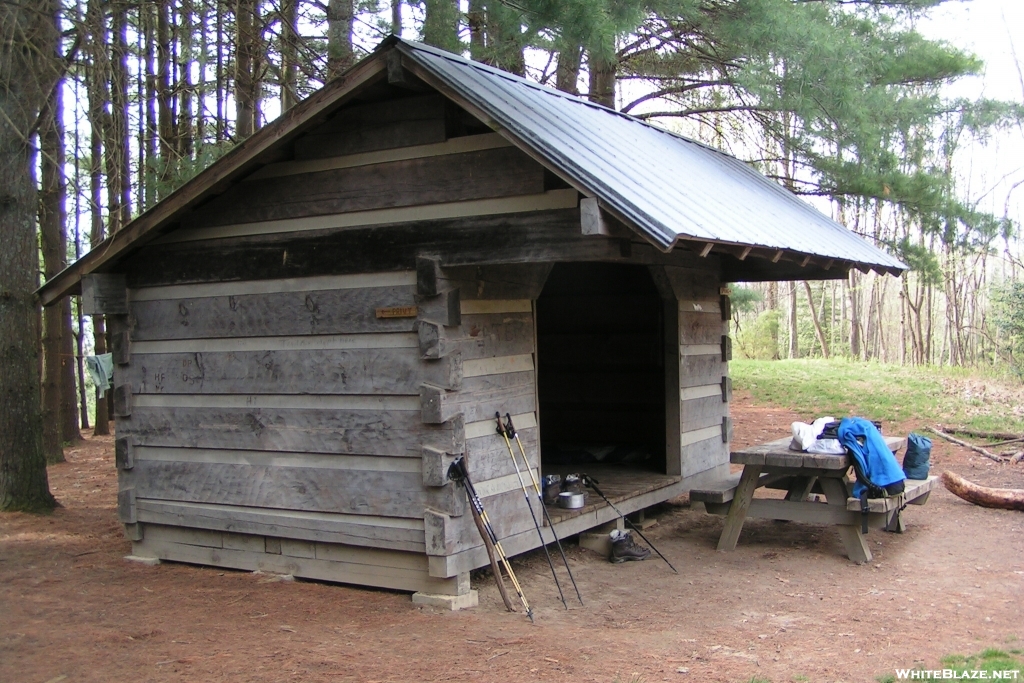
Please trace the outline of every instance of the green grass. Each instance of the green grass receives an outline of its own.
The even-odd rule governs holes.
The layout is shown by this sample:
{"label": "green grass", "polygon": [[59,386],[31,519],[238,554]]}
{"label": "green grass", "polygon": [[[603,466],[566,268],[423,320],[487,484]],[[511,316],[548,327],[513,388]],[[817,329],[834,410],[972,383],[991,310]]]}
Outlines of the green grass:
{"label": "green grass", "polygon": [[808,420],[821,415],[858,416],[885,422],[910,422],[910,428],[917,429],[937,423],[963,426],[979,430],[1024,433],[1024,388],[1007,378],[964,369],[885,365],[880,363],[814,359],[804,360],[760,361],[740,359],[729,363],[735,388],[750,391],[756,403],[788,408],[802,413]]}
{"label": "green grass", "polygon": [[950,655],[942,659],[942,667],[954,669],[960,672],[978,670],[990,672],[999,671],[1017,671],[1018,680],[1024,679],[1024,660],[1014,656],[1004,650],[989,648],[978,654],[969,656],[955,655]]}
{"label": "green grass", "polygon": [[[1024,659],[1014,657],[1012,653],[1019,655],[1021,653],[1013,651],[1008,652],[990,647],[978,654],[968,656],[958,655],[949,655],[941,659],[940,668],[945,669],[952,669],[963,677],[967,671],[985,671],[991,674],[992,672],[1017,671],[1017,679],[1011,677],[1003,680],[1024,680]],[[900,683],[894,674],[886,674],[875,679],[879,683]],[[983,680],[997,680],[989,677]]]}

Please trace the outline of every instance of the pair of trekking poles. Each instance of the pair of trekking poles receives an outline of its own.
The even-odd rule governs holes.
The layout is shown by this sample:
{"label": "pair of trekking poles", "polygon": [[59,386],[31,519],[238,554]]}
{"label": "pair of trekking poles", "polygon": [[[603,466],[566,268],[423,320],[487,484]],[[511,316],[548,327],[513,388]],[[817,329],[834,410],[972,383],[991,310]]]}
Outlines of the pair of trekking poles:
{"label": "pair of trekking poles", "polygon": [[[453,463],[448,475],[466,488],[472,514],[483,539],[499,591],[507,609],[514,611],[497,562],[503,565],[530,620],[534,620],[532,611],[487,514],[470,478],[463,457]],[[497,431],[504,439],[522,490],[563,605],[568,610],[567,602],[545,539],[531,501],[529,491],[520,469],[518,460],[510,442],[515,439],[543,515],[546,520],[580,604],[584,603],[558,536],[543,500],[543,494],[531,467],[523,445],[513,424],[510,414],[506,413],[506,422],[502,422],[500,413],[496,413]]]}
{"label": "pair of trekking poles", "polygon": [[[470,478],[464,457],[459,457],[449,469],[449,477],[464,486],[470,502],[471,511],[484,543],[498,588],[506,608],[510,611],[515,611],[500,570],[499,561],[503,565],[530,620],[534,621],[533,612],[504,550]],[[524,447],[508,412],[503,424],[500,413],[496,412],[497,431],[504,439],[515,469],[538,536],[564,607],[568,607],[557,572],[531,501],[530,495],[511,444],[511,439],[515,440],[529,476],[542,513],[548,525],[580,604],[584,604],[560,541],[543,499],[543,494],[527,458]],[[599,488],[597,480],[584,474],[582,478],[584,485],[594,490],[666,563],[674,572],[679,573],[668,560],[628,518],[624,516]]]}

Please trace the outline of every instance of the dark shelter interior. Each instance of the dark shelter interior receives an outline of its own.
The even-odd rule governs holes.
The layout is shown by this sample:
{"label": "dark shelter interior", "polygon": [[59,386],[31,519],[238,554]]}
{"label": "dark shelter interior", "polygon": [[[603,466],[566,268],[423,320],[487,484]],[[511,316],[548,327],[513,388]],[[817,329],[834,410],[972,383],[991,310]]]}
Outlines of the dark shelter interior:
{"label": "dark shelter interior", "polygon": [[553,269],[537,302],[538,384],[542,466],[545,474],[617,470],[665,474],[665,417],[664,318],[662,301],[646,266],[605,263],[558,263]]}

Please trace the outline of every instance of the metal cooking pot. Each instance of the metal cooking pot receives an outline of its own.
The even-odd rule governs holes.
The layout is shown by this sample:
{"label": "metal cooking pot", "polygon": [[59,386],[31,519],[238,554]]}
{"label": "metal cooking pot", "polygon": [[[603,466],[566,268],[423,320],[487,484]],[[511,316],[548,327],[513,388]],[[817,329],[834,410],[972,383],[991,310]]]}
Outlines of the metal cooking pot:
{"label": "metal cooking pot", "polygon": [[567,509],[579,509],[584,507],[585,503],[585,493],[563,492],[559,494],[558,501],[558,506]]}

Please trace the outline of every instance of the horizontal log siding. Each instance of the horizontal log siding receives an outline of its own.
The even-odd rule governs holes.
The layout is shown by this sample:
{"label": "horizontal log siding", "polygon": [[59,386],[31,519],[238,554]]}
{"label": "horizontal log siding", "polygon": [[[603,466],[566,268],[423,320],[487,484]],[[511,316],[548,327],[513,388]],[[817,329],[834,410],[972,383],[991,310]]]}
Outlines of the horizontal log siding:
{"label": "horizontal log siding", "polygon": [[722,433],[723,418],[729,415],[729,404],[723,400],[722,379],[728,375],[728,363],[723,361],[721,347],[722,334],[728,334],[728,322],[722,320],[719,298],[720,283],[716,272],[708,270],[673,268],[665,268],[672,279],[678,296],[680,430],[682,477],[690,477],[729,463],[729,443],[723,442]]}
{"label": "horizontal log siding", "polygon": [[[534,477],[540,479],[539,431],[536,414],[536,374],[534,348],[533,298],[538,295],[548,270],[533,266],[445,270],[449,283],[458,282],[462,292],[488,293],[499,298],[462,300],[462,325],[449,331],[452,340],[464,359],[464,380],[454,399],[466,422],[466,459],[470,474],[499,536],[504,537],[531,529],[533,524],[506,441],[496,431],[495,413],[512,415]],[[438,555],[457,553],[483,545],[470,514],[459,518],[427,514],[434,533],[427,533],[427,554]],[[521,458],[518,444],[511,442],[525,484],[531,487],[531,480]]]}
{"label": "horizontal log siding", "polygon": [[196,211],[188,220],[184,227],[193,228],[357,212],[377,209],[535,194],[544,192],[544,170],[524,153],[515,148],[507,147],[448,155],[397,161],[256,180],[237,185]]}

